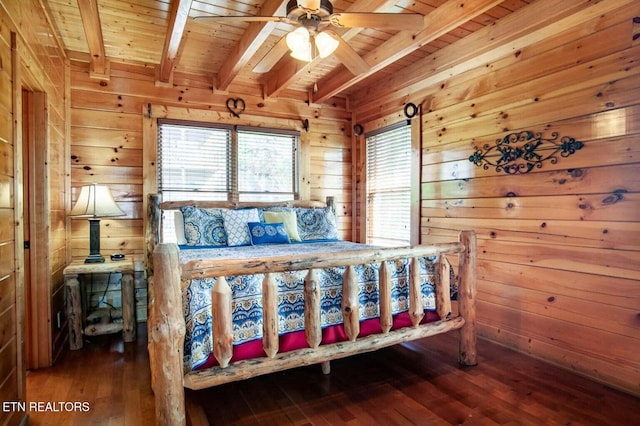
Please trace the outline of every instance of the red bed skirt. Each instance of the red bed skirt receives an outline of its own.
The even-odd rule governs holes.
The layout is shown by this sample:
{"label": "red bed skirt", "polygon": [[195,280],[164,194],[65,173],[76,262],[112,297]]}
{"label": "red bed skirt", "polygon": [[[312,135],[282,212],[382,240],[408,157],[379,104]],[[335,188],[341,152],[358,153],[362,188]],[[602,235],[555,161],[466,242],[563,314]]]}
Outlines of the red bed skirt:
{"label": "red bed skirt", "polygon": [[[260,339],[234,346],[233,355],[230,362],[263,357],[267,357],[262,346],[262,341]],[[279,336],[279,352],[286,352],[298,349],[309,347],[306,341],[305,334],[303,330],[294,332]],[[327,344],[349,340],[341,323],[337,325],[330,326],[322,330],[323,337],[321,344]],[[367,336],[372,334],[381,333],[381,329],[378,317],[360,322],[360,330],[359,337]],[[407,312],[403,312],[394,316],[392,329],[396,329],[411,326],[411,321]],[[440,319],[435,311],[425,311],[425,316],[421,322],[422,324],[436,321]],[[205,363],[195,369],[198,370],[204,369],[218,365],[217,361],[212,353]]]}

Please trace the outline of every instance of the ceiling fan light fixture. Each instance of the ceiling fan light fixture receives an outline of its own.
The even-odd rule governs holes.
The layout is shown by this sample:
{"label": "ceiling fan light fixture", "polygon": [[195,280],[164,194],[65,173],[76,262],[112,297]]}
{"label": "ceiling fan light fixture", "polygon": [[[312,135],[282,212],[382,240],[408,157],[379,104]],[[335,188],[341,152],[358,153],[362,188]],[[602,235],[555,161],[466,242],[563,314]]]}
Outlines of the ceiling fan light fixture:
{"label": "ceiling fan light fixture", "polygon": [[306,50],[301,50],[293,51],[291,52],[291,56],[295,59],[300,60],[306,62],[311,62],[312,60],[311,50],[310,48]]}
{"label": "ceiling fan light fixture", "polygon": [[308,30],[304,27],[300,27],[295,30],[291,32],[286,35],[286,43],[288,47],[292,52],[305,50],[309,49],[310,35]]}
{"label": "ceiling fan light fixture", "polygon": [[331,55],[335,51],[339,44],[339,40],[335,38],[327,31],[319,32],[315,37],[315,43],[318,50],[318,53],[321,58],[325,58]]}
{"label": "ceiling fan light fixture", "polygon": [[296,49],[291,51],[291,56],[295,59],[300,60],[306,62],[311,62],[313,58],[312,51],[312,47],[309,41],[306,46],[302,46]]}

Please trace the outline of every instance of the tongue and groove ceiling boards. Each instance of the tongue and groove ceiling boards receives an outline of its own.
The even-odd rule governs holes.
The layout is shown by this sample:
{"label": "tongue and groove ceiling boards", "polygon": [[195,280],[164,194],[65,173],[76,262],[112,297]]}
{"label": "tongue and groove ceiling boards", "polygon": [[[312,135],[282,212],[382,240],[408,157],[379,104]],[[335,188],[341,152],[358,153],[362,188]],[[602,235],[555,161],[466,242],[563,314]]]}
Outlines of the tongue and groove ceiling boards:
{"label": "tongue and groove ceiling boards", "polygon": [[[203,0],[48,0],[47,5],[70,59],[90,62],[91,76],[109,80],[111,63],[118,62],[155,67],[155,78],[158,85],[169,85],[179,82],[205,81],[215,90],[224,92],[261,94],[266,98],[291,98],[320,103],[335,97],[347,97],[352,93],[373,87],[395,73],[472,33],[491,24],[536,0],[476,0],[472,1],[434,0],[323,0],[301,0],[275,0],[239,1]],[[295,20],[329,15],[324,8],[330,8],[336,25],[328,23],[328,18],[317,28],[309,26],[312,37],[327,28],[340,43],[335,52],[323,59],[316,55],[309,63],[292,58],[285,42],[285,35],[304,25]],[[404,14],[408,16],[391,20],[387,14]],[[403,22],[412,30],[382,27],[404,27]],[[393,24],[384,25],[385,19]],[[316,9],[310,12],[307,6]]]}

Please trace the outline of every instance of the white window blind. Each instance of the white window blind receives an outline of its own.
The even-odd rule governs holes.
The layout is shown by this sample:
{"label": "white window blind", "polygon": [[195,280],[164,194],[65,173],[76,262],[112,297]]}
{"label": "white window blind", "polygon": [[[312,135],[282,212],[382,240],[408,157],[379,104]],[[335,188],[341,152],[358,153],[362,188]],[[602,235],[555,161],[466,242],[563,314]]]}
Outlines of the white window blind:
{"label": "white window blind", "polygon": [[298,137],[297,133],[282,131],[238,128],[237,133],[238,159],[238,193],[241,201],[250,200],[254,201],[259,199],[267,201],[288,200],[296,198],[297,190],[296,165]]}
{"label": "white window blind", "polygon": [[411,127],[403,123],[399,125],[392,126],[366,136],[366,169],[367,203],[367,243],[385,246],[394,246],[410,244],[411,196]]}
{"label": "white window blind", "polygon": [[212,127],[167,123],[160,123],[159,127],[158,150],[158,185],[165,201],[181,199],[196,199],[227,200],[231,176],[230,172],[231,156],[231,129],[222,127]]}

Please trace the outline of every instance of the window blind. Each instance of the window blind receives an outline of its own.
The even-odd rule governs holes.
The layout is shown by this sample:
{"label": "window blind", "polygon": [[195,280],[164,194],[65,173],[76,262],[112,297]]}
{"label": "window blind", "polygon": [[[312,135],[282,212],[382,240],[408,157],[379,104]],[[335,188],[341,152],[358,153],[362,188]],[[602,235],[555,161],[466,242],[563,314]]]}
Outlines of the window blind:
{"label": "window blind", "polygon": [[[165,201],[193,199],[193,200],[276,201],[295,199],[298,194],[298,153],[299,133],[280,130],[188,122],[173,120],[158,120],[158,190]],[[166,213],[163,219],[163,241],[174,241],[174,215]]]}
{"label": "window blind", "polygon": [[392,126],[366,136],[366,170],[367,204],[367,243],[386,246],[406,245],[410,243],[411,195],[411,127],[402,123],[400,125]]}
{"label": "window blind", "polygon": [[298,134],[294,132],[290,132],[265,129],[251,129],[239,127],[237,131],[237,151],[238,189],[240,200],[248,199],[252,200],[261,199],[274,201],[295,199],[297,192],[297,167],[296,160],[297,156]]}
{"label": "window blind", "polygon": [[166,123],[160,123],[159,128],[158,151],[158,189],[163,195],[163,200],[186,199],[203,199],[226,200],[230,185],[231,143],[231,129],[222,127],[211,127]]}

